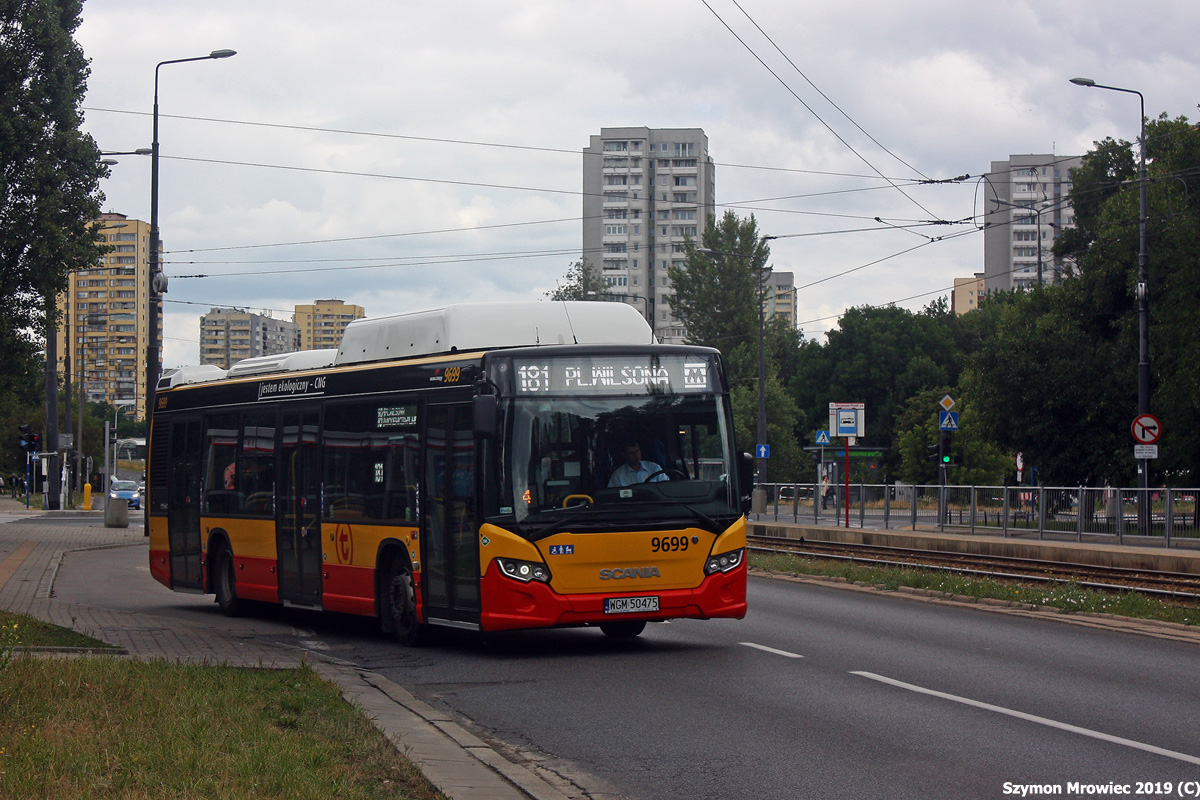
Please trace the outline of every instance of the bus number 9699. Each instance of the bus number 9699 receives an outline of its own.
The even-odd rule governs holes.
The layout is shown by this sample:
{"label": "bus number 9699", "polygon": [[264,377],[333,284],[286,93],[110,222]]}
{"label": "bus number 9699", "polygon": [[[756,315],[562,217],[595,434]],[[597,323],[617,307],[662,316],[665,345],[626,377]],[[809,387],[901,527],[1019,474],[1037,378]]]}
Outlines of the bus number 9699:
{"label": "bus number 9699", "polygon": [[651,544],[652,552],[675,552],[686,551],[689,546],[689,540],[687,536],[673,536],[669,537],[655,537],[651,539]]}

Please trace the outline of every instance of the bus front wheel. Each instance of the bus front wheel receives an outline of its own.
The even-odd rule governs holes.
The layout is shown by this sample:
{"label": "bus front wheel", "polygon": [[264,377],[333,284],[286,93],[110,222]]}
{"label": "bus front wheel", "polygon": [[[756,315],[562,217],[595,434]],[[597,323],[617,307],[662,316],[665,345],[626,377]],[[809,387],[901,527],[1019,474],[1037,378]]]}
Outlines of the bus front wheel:
{"label": "bus front wheel", "polygon": [[405,646],[420,646],[428,642],[429,635],[428,626],[417,621],[415,589],[412,572],[406,558],[399,556],[394,561],[387,588],[387,613],[389,614],[392,628],[398,640]]}
{"label": "bus front wheel", "polygon": [[216,561],[215,586],[216,601],[223,614],[232,617],[240,616],[244,609],[244,602],[236,595],[236,579],[234,561],[231,551],[227,548],[222,548],[218,553]]}

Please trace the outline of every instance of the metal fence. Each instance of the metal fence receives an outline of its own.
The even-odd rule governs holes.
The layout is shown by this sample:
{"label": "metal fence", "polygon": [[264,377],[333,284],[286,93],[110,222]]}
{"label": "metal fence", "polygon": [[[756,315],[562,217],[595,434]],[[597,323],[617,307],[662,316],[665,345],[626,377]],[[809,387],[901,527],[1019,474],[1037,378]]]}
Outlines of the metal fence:
{"label": "metal fence", "polygon": [[796,484],[768,484],[765,510],[750,517],[759,520],[884,529],[936,528],[940,530],[1056,540],[1107,541],[1126,544],[1200,547],[1200,509],[1196,501],[1200,489],[1146,489],[1073,487],[880,485],[868,484],[834,485]]}

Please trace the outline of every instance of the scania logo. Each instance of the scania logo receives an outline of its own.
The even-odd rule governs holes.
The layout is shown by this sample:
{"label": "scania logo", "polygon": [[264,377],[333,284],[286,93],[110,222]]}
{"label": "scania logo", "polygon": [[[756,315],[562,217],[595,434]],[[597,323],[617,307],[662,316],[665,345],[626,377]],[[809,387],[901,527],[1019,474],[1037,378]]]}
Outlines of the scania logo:
{"label": "scania logo", "polygon": [[618,568],[601,569],[600,574],[600,580],[608,580],[634,578],[642,578],[661,577],[659,570],[655,565],[648,567]]}

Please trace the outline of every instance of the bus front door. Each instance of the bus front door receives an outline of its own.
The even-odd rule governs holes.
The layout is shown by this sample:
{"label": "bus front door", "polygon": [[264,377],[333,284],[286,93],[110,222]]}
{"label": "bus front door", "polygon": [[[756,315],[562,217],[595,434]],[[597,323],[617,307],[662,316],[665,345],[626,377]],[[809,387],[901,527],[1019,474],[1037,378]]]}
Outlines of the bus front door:
{"label": "bus front door", "polygon": [[478,529],[474,491],[475,447],[472,406],[469,402],[450,405],[430,405],[428,414],[424,513],[425,529],[423,536],[423,596],[426,618],[438,624],[477,629],[480,619],[479,557]]}
{"label": "bus front door", "polygon": [[172,588],[202,588],[200,502],[202,449],[200,420],[170,422],[170,481],[168,485],[168,533]]}
{"label": "bus front door", "polygon": [[279,500],[276,526],[279,592],[281,602],[312,607],[320,607],[322,591],[319,504],[318,419],[314,412],[303,413],[285,410],[282,417],[279,478],[276,489]]}

